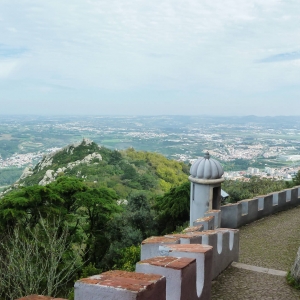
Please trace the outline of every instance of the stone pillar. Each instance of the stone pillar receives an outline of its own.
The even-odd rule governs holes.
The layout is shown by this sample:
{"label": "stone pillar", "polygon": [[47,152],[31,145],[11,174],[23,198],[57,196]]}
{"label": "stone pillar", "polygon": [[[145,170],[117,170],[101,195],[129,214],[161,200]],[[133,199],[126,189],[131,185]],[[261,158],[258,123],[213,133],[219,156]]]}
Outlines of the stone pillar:
{"label": "stone pillar", "polygon": [[196,287],[196,260],[192,258],[181,257],[155,257],[147,260],[140,261],[136,265],[136,271],[146,273],[158,274],[166,277],[166,300],[197,300]]}
{"label": "stone pillar", "polygon": [[166,300],[166,280],[163,276],[152,274],[148,274],[120,271],[110,271],[87,278],[81,279],[75,283],[75,300],[97,300],[95,299],[112,300],[118,299],[127,300],[147,300],[151,299],[160,300]]}
{"label": "stone pillar", "polygon": [[180,238],[176,237],[171,237],[159,236],[157,237],[152,237],[145,239],[147,240],[142,241],[141,248],[141,260],[143,260],[157,256],[160,256],[159,250],[159,246],[161,245],[168,244],[179,244],[180,242]]}
{"label": "stone pillar", "polygon": [[161,252],[165,254],[165,256],[180,257],[191,258],[196,259],[196,285],[193,289],[195,292],[195,298],[192,295],[191,298],[185,297],[181,299],[192,299],[205,300],[210,299],[211,293],[212,270],[213,256],[213,249],[210,245],[188,244],[180,245],[169,245],[161,246]]}

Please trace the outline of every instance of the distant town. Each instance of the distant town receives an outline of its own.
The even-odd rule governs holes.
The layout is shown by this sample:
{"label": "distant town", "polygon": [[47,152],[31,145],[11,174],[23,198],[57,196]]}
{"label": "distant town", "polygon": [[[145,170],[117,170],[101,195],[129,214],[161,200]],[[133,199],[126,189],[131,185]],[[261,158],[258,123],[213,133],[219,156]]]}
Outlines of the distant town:
{"label": "distant town", "polygon": [[84,137],[91,139],[100,145],[112,149],[122,150],[131,147],[135,149],[160,153],[171,159],[191,163],[198,157],[208,151],[212,157],[220,161],[225,171],[224,177],[233,180],[246,180],[251,176],[290,180],[298,172],[300,165],[300,122],[298,117],[256,117],[252,116],[244,117],[209,117],[205,116],[191,117],[186,116],[118,117],[99,116],[83,117],[72,116],[64,117],[12,116],[2,116],[0,124],[0,178],[2,169],[19,169],[19,173],[26,167],[33,167],[43,156],[71,143],[80,141]]}

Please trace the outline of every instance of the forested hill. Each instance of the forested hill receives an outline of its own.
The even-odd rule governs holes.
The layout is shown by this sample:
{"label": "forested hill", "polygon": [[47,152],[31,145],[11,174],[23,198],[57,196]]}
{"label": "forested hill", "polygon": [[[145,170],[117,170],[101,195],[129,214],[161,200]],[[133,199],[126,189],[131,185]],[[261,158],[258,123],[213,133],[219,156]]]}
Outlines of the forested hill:
{"label": "forested hill", "polygon": [[187,176],[189,167],[183,163],[167,159],[162,154],[140,151],[136,151],[132,148],[122,151],[112,150],[102,147],[87,139],[83,139],[81,143],[69,145],[56,152],[43,157],[43,159],[35,166],[33,170],[26,168],[18,183],[20,186],[29,186],[37,184],[44,185],[54,181],[59,177],[64,176],[82,178],[90,187],[108,187],[114,189],[119,198],[125,198],[135,190],[145,190],[150,193],[158,195],[167,191],[173,186],[178,185],[187,180]]}
{"label": "forested hill", "polygon": [[[189,219],[189,197],[188,166],[155,153],[136,151],[132,148],[123,151],[111,150],[85,139],[80,144],[69,145],[58,151],[44,157],[32,170],[26,169],[12,191],[7,191],[0,199],[0,300],[16,299],[32,293],[72,298],[72,288],[74,280],[112,269],[132,270],[140,255],[139,246],[142,240],[150,236],[174,231],[178,226],[182,226]],[[36,287],[30,290],[32,281]],[[15,273],[20,275],[15,278]]]}

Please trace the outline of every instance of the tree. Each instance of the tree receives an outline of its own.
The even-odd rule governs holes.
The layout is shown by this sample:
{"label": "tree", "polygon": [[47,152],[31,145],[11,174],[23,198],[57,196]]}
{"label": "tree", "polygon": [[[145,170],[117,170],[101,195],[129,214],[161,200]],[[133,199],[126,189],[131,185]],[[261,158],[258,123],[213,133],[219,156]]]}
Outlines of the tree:
{"label": "tree", "polygon": [[233,203],[245,199],[250,199],[257,196],[261,195],[265,195],[269,193],[282,190],[286,188],[287,186],[286,182],[282,180],[277,180],[262,178],[256,176],[252,176],[249,181],[241,181],[225,180],[222,185],[222,189],[223,189],[230,195],[227,201]]}
{"label": "tree", "polygon": [[300,185],[300,170],[299,170],[296,175],[293,179],[293,185],[295,186]]}
{"label": "tree", "polygon": [[135,192],[129,197],[128,201],[127,210],[125,215],[129,222],[132,227],[140,231],[143,239],[144,239],[156,233],[155,211],[151,207],[147,194],[145,192],[139,191],[140,192]]}
{"label": "tree", "polygon": [[[150,204],[148,194],[142,191],[136,191],[130,196],[127,204],[123,205],[123,211],[114,217],[108,224],[106,235],[108,239],[111,243],[108,251],[103,260],[102,268],[105,269],[119,267],[125,265],[125,257],[129,256],[137,258],[136,249],[145,238],[157,234],[156,225],[156,215]],[[126,265],[131,267],[132,269],[132,264],[130,263]],[[135,259],[131,259],[131,261],[135,261]]]}
{"label": "tree", "polygon": [[163,195],[156,198],[156,202],[154,207],[158,214],[158,223],[160,233],[163,234],[169,233],[175,230],[177,226],[181,226],[189,220],[190,198],[190,182],[185,182],[177,187],[171,188],[171,190]]}
{"label": "tree", "polygon": [[76,271],[82,263],[79,255],[80,249],[73,249],[68,242],[69,233],[66,226],[61,233],[60,229],[61,225],[59,221],[51,222],[42,218],[36,226],[31,230],[27,230],[17,227],[0,243],[0,296],[7,300],[20,298],[32,294],[39,294],[53,296],[66,293],[66,287],[73,278]]}
{"label": "tree", "polygon": [[109,164],[115,165],[119,163],[122,159],[122,156],[120,152],[116,150],[115,150],[111,152],[110,157],[108,163],[109,161]]}
{"label": "tree", "polygon": [[96,188],[90,188],[81,180],[77,178],[65,177],[60,177],[58,180],[46,186],[37,186],[25,187],[20,190],[5,195],[0,201],[0,233],[4,236],[9,232],[13,231],[15,227],[19,226],[25,229],[32,230],[38,223],[41,217],[50,221],[59,217],[61,221],[61,232],[66,226],[71,234],[68,237],[71,243],[79,244],[84,241],[86,249],[83,260],[99,265],[109,246],[110,242],[105,235],[107,223],[112,219],[114,214],[120,210],[116,202],[117,197],[114,191],[106,187]]}
{"label": "tree", "polygon": [[117,195],[113,190],[103,187],[96,189],[90,189],[86,191],[77,193],[75,197],[80,208],[79,212],[83,218],[83,223],[82,228],[86,236],[86,255],[85,259],[93,263],[97,266],[99,265],[108,248],[110,243],[105,234],[106,230],[106,226],[113,213],[115,213],[120,210],[116,204]]}

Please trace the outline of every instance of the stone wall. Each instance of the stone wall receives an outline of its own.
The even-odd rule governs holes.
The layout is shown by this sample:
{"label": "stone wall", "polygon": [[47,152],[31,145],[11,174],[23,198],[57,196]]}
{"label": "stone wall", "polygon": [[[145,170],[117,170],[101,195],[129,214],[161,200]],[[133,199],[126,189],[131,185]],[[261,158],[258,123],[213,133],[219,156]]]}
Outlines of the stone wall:
{"label": "stone wall", "polygon": [[[203,227],[208,227],[208,224],[201,225],[187,228],[181,233],[149,238],[143,241],[141,247],[141,261],[136,264],[136,272],[111,271],[77,281],[75,285],[75,300],[98,299],[105,299],[109,300],[118,299],[131,299],[148,300],[152,299],[177,300],[209,300],[211,297],[211,281],[234,261],[238,261],[239,249],[239,231],[235,229],[216,228],[216,229],[203,231]],[[211,224],[218,224],[218,222],[214,222],[214,216],[212,215],[205,221]],[[219,217],[219,212],[215,211],[212,213]]]}
{"label": "stone wall", "polygon": [[287,189],[282,191],[276,192],[266,195],[259,196],[252,199],[248,199],[237,202],[237,203],[225,205],[221,207],[221,227],[236,228],[252,222],[259,219],[283,210],[300,205],[300,185],[291,189]]}

